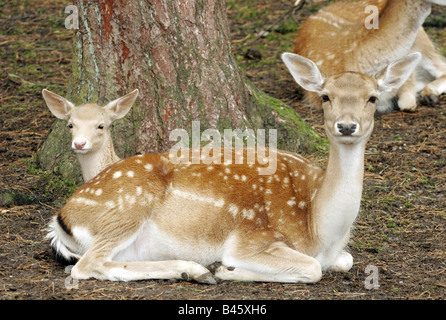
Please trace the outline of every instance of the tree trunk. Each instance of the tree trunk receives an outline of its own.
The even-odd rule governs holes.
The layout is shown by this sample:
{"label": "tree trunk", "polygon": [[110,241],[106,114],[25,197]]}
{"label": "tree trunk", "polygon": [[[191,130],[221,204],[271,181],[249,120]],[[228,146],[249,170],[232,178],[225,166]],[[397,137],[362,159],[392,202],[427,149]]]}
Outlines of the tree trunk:
{"label": "tree trunk", "polygon": [[[67,98],[75,104],[81,104],[87,101],[103,104],[127,93],[136,88],[140,90],[139,98],[125,119],[116,121],[112,133],[117,154],[123,158],[137,153],[166,152],[177,141],[170,141],[169,136],[172,129],[182,128],[191,131],[192,121],[199,120],[201,131],[210,128],[218,129],[223,134],[223,129],[277,129],[279,148],[293,151],[308,152],[314,151],[321,143],[319,136],[306,125],[290,107],[262,93],[244,78],[231,51],[230,35],[224,0],[183,0],[179,1],[159,0],[138,1],[116,0],[106,0],[96,1],[78,0],[76,4],[79,14],[79,29],[75,31],[72,72]],[[69,136],[63,123],[56,121],[47,139],[38,154],[38,159],[42,167],[59,172],[65,176],[79,175],[77,162],[70,151]]]}

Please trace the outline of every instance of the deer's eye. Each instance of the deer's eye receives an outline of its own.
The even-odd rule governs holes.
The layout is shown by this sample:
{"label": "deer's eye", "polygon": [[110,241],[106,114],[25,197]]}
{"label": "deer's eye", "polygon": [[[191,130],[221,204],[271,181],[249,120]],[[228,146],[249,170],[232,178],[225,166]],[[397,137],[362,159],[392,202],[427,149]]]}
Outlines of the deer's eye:
{"label": "deer's eye", "polygon": [[102,124],[98,126],[98,129],[104,129],[104,124],[103,126]]}
{"label": "deer's eye", "polygon": [[329,102],[330,100],[329,96],[325,94],[321,96],[322,101],[325,102]]}
{"label": "deer's eye", "polygon": [[368,102],[372,103],[376,103],[377,99],[377,97],[375,96],[371,96],[368,101]]}
{"label": "deer's eye", "polygon": [[73,128],[73,124],[69,123],[71,124],[68,124],[68,128],[71,129]]}

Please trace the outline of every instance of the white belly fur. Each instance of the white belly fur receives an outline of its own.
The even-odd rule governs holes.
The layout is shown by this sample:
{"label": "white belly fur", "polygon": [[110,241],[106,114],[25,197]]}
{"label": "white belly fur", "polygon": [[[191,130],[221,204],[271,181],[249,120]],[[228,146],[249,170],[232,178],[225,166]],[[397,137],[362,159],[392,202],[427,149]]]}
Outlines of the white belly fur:
{"label": "white belly fur", "polygon": [[162,230],[152,221],[147,221],[136,235],[121,246],[111,259],[114,261],[150,261],[179,260],[194,261],[205,266],[221,260],[222,254],[222,248],[215,247],[208,244],[204,241],[200,242],[195,240],[190,242],[174,238],[172,235],[168,235]]}

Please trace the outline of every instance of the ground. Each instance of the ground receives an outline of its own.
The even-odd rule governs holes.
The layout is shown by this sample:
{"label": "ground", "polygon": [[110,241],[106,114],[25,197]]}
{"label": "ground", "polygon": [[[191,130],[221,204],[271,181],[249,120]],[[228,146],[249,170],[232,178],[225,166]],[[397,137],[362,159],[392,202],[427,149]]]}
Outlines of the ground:
{"label": "ground", "polygon": [[[54,119],[46,107],[40,93],[44,87],[61,94],[66,93],[70,75],[72,30],[64,29],[65,7],[71,3],[63,0],[0,1],[0,192],[0,299],[299,299],[446,299],[446,207],[445,203],[446,179],[446,96],[434,105],[422,105],[413,113],[397,112],[376,116],[375,130],[366,150],[364,193],[360,212],[348,247],[356,262],[348,273],[328,273],[314,285],[237,282],[223,282],[217,285],[204,285],[181,281],[142,281],[125,283],[91,280],[76,282],[69,278],[69,274],[53,257],[48,241],[44,238],[46,224],[76,186],[37,167],[34,161],[35,152],[43,142]],[[292,106],[318,132],[323,135],[322,114],[302,103],[300,93],[279,58],[282,51],[291,51],[299,22],[319,7],[306,4],[301,10],[293,10],[291,1],[263,0],[255,2],[244,0],[230,0],[228,6],[234,53],[247,77],[262,90]],[[428,32],[445,55],[446,43],[444,9],[435,7],[427,22]],[[321,166],[326,164],[327,152],[306,155]]]}

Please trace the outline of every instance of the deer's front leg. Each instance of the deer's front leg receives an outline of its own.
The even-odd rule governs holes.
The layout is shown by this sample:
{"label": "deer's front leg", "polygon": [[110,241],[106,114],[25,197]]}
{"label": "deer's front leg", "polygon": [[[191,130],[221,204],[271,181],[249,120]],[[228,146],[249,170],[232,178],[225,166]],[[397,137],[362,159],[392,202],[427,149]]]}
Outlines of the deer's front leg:
{"label": "deer's front leg", "polygon": [[233,237],[227,244],[227,249],[223,257],[223,265],[219,267],[215,270],[215,278],[222,280],[229,280],[248,281],[265,282],[314,283],[320,280],[322,276],[322,269],[320,264],[316,259],[289,247],[286,243],[285,238],[279,236],[278,232],[261,230],[242,233]]}

